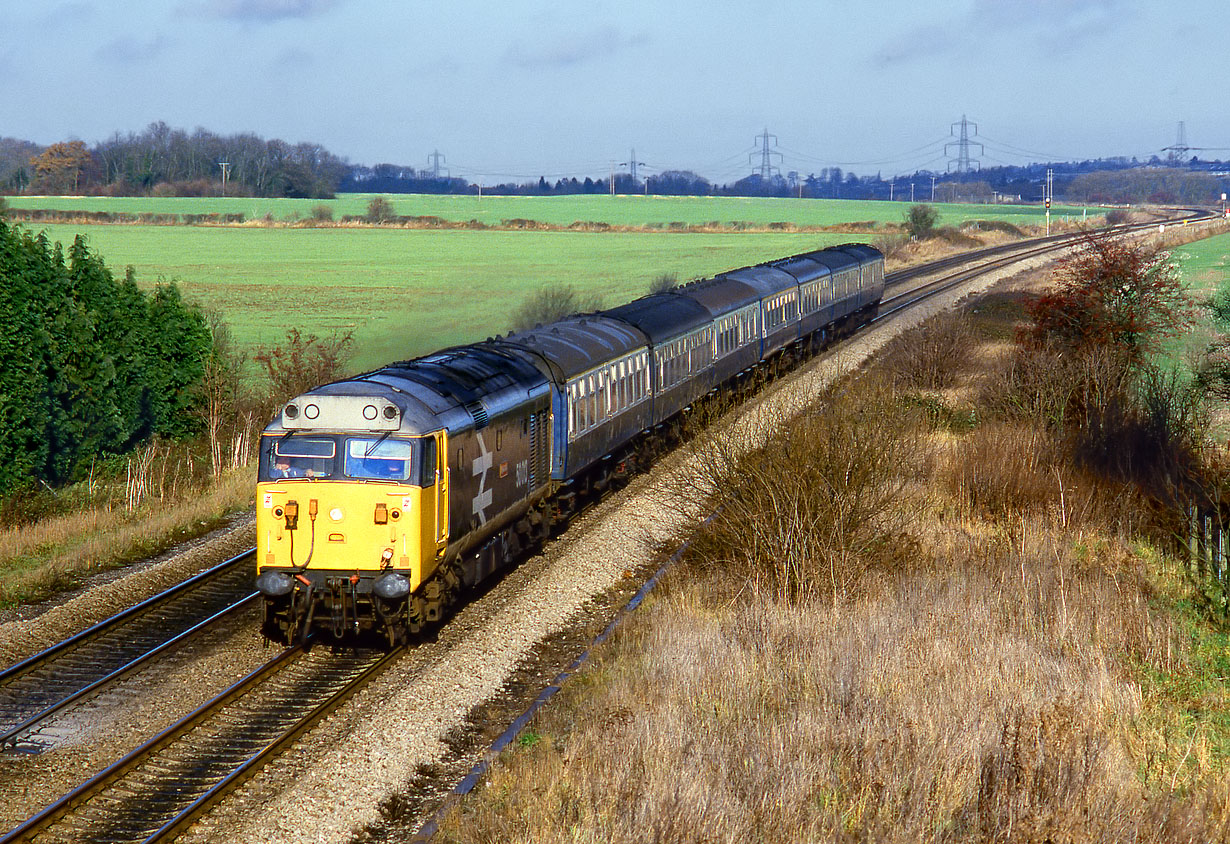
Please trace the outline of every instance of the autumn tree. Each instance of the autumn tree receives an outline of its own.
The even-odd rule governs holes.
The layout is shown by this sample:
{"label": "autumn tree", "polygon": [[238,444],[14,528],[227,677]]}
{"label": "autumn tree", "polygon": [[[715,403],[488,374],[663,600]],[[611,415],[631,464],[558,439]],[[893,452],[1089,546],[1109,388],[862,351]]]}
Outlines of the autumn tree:
{"label": "autumn tree", "polygon": [[1057,288],[1035,299],[1027,308],[1032,322],[1022,339],[1031,344],[1056,343],[1075,350],[1102,348],[1120,352],[1131,365],[1141,364],[1165,340],[1192,326],[1196,305],[1183,285],[1177,267],[1167,254],[1153,247],[1106,236],[1090,236],[1081,251],[1061,264]]}
{"label": "autumn tree", "polygon": [[51,194],[78,193],[83,173],[93,162],[91,154],[82,141],[72,141],[52,144],[40,154],[30,159],[30,165],[36,174],[31,186],[34,191]]}
{"label": "autumn tree", "polygon": [[1083,250],[1061,263],[1056,289],[1034,299],[1026,308],[1031,323],[1018,334],[1019,352],[1013,374],[1020,406],[1047,407],[1046,416],[1081,464],[1112,477],[1133,482],[1158,500],[1171,501],[1194,469],[1207,420],[1197,388],[1173,370],[1158,365],[1152,358],[1166,338],[1175,336],[1193,323],[1194,305],[1168,255],[1152,247],[1107,236],[1087,238]]}

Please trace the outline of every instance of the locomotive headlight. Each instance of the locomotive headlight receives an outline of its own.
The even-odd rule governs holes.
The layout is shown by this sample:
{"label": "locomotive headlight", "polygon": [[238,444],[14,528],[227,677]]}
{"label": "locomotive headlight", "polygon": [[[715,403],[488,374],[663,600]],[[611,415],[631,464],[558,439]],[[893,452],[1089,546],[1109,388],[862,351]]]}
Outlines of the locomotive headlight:
{"label": "locomotive headlight", "polygon": [[335,507],[330,510],[330,518],[336,522],[340,522],[343,518],[343,510],[339,507]]}
{"label": "locomotive headlight", "polygon": [[386,564],[390,562],[393,556],[394,552],[392,548],[386,548],[381,554],[381,561]]}

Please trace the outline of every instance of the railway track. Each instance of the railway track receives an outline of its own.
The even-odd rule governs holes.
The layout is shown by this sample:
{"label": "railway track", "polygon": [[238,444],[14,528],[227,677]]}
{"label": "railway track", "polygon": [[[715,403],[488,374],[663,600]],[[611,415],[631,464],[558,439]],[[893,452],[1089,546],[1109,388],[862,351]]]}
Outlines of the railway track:
{"label": "railway track", "polygon": [[319,721],[398,659],[404,650],[308,648],[290,647],[231,687],[0,838],[0,844],[29,841],[81,844],[88,842],[150,842],[169,839],[269,758]]}
{"label": "railway track", "polygon": [[[402,651],[330,651],[318,646],[310,650],[290,649],[2,837],[0,844],[12,841],[154,841],[174,834],[394,661]],[[223,564],[169,591],[0,674],[0,726],[9,744],[36,750],[37,741],[12,739],[30,734],[40,721],[91,694],[253,598],[247,552]],[[1069,246],[1077,237],[1053,237],[1047,243],[1015,244],[980,251],[974,259],[993,259],[886,300],[883,320],[915,302],[1007,264]],[[58,693],[39,686],[39,678],[59,674],[73,653],[88,666],[91,652],[102,653],[127,639],[162,640],[135,648],[130,658],[110,658],[109,670],[84,671]],[[230,602],[209,611],[199,608],[198,621],[185,627],[185,612],[171,609],[175,601],[204,604],[188,587],[195,581],[233,590]],[[909,280],[951,266],[968,264],[972,256],[968,254],[891,275],[886,281],[899,286]],[[178,619],[177,632],[149,637],[140,628],[161,615]],[[26,714],[5,716],[5,699],[25,702]],[[225,568],[236,573],[233,581],[219,571]]]}
{"label": "railway track", "polygon": [[0,672],[0,748],[33,753],[45,750],[49,743],[40,741],[36,731],[51,717],[96,694],[221,619],[255,603],[256,594],[251,585],[251,550],[217,565],[90,628]]}

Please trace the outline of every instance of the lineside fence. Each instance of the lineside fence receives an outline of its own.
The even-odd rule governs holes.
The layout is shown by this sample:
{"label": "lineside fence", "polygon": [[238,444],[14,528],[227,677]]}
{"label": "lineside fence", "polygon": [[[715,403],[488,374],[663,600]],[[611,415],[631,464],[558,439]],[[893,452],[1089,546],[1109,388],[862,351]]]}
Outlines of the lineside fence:
{"label": "lineside fence", "polygon": [[1220,512],[1202,510],[1193,506],[1187,510],[1188,535],[1186,543],[1189,561],[1189,571],[1199,584],[1207,585],[1212,606],[1224,616],[1230,613],[1230,561],[1226,560],[1230,548],[1230,525]]}

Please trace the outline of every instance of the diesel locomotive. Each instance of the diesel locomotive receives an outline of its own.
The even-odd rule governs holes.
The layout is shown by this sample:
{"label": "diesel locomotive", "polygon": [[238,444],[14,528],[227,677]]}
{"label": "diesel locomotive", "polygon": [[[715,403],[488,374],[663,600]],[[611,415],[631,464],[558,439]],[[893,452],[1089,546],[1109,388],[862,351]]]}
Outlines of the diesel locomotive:
{"label": "diesel locomotive", "polygon": [[263,596],[265,635],[286,642],[322,626],[338,635],[372,629],[396,645],[441,618],[459,595],[546,538],[586,500],[649,460],[668,429],[695,403],[714,392],[735,389],[826,345],[876,315],[884,288],[884,256],[866,244],[846,244],[730,271],[596,313],[573,316],[532,330],[449,349],[315,388],[290,400],[261,435],[257,492],[257,587]]}

